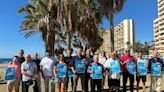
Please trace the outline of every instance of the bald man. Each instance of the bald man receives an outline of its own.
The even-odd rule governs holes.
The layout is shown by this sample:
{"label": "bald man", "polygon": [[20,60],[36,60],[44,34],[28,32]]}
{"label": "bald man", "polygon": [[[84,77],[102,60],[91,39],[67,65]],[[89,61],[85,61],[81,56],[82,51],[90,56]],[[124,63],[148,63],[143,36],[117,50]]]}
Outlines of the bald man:
{"label": "bald man", "polygon": [[[161,84],[162,74],[159,75],[161,76],[156,76],[151,73],[151,83],[150,92],[155,92],[153,91],[160,92],[161,92]],[[152,71],[152,65],[155,64],[163,66],[163,61],[158,57],[158,53],[157,50],[154,50],[152,54],[152,57],[149,61],[149,66],[148,67],[149,71],[153,72]]]}

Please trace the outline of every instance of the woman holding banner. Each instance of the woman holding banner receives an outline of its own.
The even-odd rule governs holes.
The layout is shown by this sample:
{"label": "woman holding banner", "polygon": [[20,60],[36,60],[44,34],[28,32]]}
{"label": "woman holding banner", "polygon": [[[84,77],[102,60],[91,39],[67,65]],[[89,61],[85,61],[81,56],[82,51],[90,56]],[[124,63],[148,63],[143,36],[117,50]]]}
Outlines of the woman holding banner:
{"label": "woman holding banner", "polygon": [[103,73],[103,66],[102,65],[98,63],[98,55],[94,55],[93,60],[94,62],[90,64],[90,66],[88,68],[87,72],[90,73],[91,81],[90,79],[91,88],[91,92],[96,92],[95,89],[96,85],[97,87],[97,92],[101,92],[101,88]]}
{"label": "woman holding banner", "polygon": [[143,92],[146,92],[145,84],[146,80],[147,71],[148,61],[147,60],[142,58],[142,54],[143,53],[139,52],[137,54],[137,72],[136,76],[137,86],[137,92],[139,91],[139,84],[141,79],[142,79],[143,87]]}
{"label": "woman holding banner", "polygon": [[54,69],[54,73],[56,77],[58,80],[58,92],[66,92],[66,84],[68,80],[66,79],[68,78],[67,73],[67,68],[68,70],[67,65],[68,64],[64,63],[64,55],[60,54],[62,55],[59,55],[59,62],[55,65]]}

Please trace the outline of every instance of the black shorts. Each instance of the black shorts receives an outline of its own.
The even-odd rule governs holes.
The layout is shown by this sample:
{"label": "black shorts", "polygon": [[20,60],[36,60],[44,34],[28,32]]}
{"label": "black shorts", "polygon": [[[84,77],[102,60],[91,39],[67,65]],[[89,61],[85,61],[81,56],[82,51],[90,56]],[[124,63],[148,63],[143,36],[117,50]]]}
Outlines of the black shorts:
{"label": "black shorts", "polygon": [[142,78],[142,82],[146,82],[146,76],[136,76],[136,81],[139,82]]}
{"label": "black shorts", "polygon": [[113,86],[120,87],[120,80],[116,79],[108,79],[108,85],[109,87]]}

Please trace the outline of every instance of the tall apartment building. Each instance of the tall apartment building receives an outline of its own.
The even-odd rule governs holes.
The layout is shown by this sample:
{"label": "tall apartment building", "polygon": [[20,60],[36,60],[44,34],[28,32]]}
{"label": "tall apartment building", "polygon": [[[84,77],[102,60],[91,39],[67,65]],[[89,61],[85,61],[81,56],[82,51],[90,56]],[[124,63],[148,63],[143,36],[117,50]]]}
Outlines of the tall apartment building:
{"label": "tall apartment building", "polygon": [[[125,48],[127,48],[129,46],[133,45],[135,41],[134,26],[134,21],[131,19],[126,19],[124,20],[119,24],[115,27],[114,34],[114,49],[121,53],[124,52]],[[99,50],[102,51],[107,52],[105,53],[110,53],[111,51],[111,46],[110,41],[111,43],[110,36],[111,38],[110,34],[110,30],[102,30],[100,31],[102,38],[103,36],[104,41],[102,45]],[[131,51],[133,51],[132,48]]]}
{"label": "tall apartment building", "polygon": [[[129,48],[128,47],[133,45],[135,41],[134,25],[134,21],[131,19],[126,19],[124,20],[119,24],[115,27],[114,36],[115,36],[114,41],[115,45],[114,43],[115,47],[114,45],[115,50],[120,51],[118,52],[123,52],[125,48]],[[131,52],[133,52],[133,49],[131,49]]]}
{"label": "tall apartment building", "polygon": [[164,57],[164,0],[158,0],[158,18],[157,18],[153,21],[154,23],[154,40],[155,46],[154,44],[155,48],[156,49],[157,49],[160,55]]}

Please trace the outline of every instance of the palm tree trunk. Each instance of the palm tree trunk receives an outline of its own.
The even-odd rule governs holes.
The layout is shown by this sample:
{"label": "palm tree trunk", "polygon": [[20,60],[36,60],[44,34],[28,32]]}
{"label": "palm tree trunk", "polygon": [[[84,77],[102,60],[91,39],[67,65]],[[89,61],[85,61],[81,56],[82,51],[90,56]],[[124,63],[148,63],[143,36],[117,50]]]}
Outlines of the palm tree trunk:
{"label": "palm tree trunk", "polygon": [[71,37],[70,32],[67,32],[67,43],[66,41],[67,45],[67,48],[71,48]]}
{"label": "palm tree trunk", "polygon": [[110,30],[111,42],[111,52],[114,51],[114,14],[112,13],[110,13]]}

